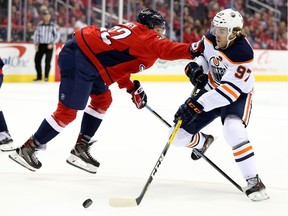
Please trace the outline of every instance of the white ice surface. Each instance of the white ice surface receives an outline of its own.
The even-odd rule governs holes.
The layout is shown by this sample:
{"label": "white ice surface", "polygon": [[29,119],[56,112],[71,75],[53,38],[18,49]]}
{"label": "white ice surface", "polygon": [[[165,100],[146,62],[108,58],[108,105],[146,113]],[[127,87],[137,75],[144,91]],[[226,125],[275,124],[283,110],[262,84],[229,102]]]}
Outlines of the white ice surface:
{"label": "white ice surface", "polygon": [[[288,215],[288,146],[288,83],[256,83],[256,89],[250,123],[247,130],[256,155],[259,174],[266,186],[270,199],[262,202],[252,202],[233,185],[204,160],[194,161],[190,160],[190,149],[171,146],[140,206],[129,208],[113,208],[108,205],[109,199],[113,197],[135,198],[139,195],[163,149],[167,141],[168,135],[168,128],[147,109],[137,110],[125,90],[118,89],[116,85],[112,85],[113,102],[100,128],[94,138],[98,140],[92,147],[92,154],[102,163],[97,175],[87,173],[68,165],[65,161],[76,140],[79,130],[83,111],[79,111],[77,119],[68,126],[65,130],[49,143],[46,152],[39,152],[38,157],[43,164],[42,168],[34,173],[27,170],[10,160],[7,153],[0,152],[0,216],[18,216],[22,215],[37,216],[65,215],[70,216],[170,216],[207,216],[221,216],[226,215],[241,216],[245,215],[262,216],[281,216]],[[44,117],[48,116],[55,110],[58,99],[58,83],[32,83],[28,84],[4,83],[0,91],[0,105],[4,113],[10,132],[13,137],[15,146],[20,146],[34,133],[42,121]],[[172,125],[173,116],[179,105],[183,103],[190,93],[192,86],[188,83],[142,83],[148,97],[148,104]],[[223,140],[221,123],[219,118],[202,131],[219,137],[211,147],[206,155],[235,181],[242,186],[246,185],[234,161],[230,147]],[[81,205],[86,198],[91,198],[94,202],[89,208],[85,209]]]}

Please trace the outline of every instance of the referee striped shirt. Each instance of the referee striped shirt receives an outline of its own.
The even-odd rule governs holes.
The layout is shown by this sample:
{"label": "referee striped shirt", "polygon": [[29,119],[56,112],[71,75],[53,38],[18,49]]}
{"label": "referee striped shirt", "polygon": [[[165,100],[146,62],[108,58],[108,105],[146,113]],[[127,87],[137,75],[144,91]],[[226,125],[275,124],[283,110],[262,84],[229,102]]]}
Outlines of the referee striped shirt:
{"label": "referee striped shirt", "polygon": [[58,42],[60,38],[60,33],[58,29],[57,28],[56,24],[52,23],[54,22],[49,22],[49,24],[44,24],[42,21],[37,27],[35,32],[34,33],[34,44],[54,44]]}

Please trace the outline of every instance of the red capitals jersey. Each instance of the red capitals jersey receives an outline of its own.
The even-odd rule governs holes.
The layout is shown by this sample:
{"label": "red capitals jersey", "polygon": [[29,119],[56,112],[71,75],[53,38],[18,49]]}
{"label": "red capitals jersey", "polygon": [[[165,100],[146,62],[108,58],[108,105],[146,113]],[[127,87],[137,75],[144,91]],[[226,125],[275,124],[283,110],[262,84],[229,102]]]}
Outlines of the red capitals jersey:
{"label": "red capitals jersey", "polygon": [[75,32],[75,36],[79,47],[95,66],[98,69],[101,76],[107,85],[117,82],[120,88],[132,89],[134,85],[130,79],[130,75],[133,73],[137,73],[152,66],[158,58],[165,60],[190,59],[194,58],[190,54],[190,44],[186,43],[182,43],[172,42],[167,39],[160,36],[156,31],[148,29],[143,25],[137,22],[132,22],[125,24],[120,24],[108,30],[104,28],[100,28],[93,26],[85,27]]}

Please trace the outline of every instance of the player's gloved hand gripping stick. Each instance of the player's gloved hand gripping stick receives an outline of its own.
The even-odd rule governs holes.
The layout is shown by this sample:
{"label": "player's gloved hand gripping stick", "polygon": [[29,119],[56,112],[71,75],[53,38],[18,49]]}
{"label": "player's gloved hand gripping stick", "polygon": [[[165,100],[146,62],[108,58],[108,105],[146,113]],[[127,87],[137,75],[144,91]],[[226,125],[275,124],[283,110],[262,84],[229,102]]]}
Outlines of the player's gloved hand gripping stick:
{"label": "player's gloved hand gripping stick", "polygon": [[[194,149],[198,155],[200,155],[206,161],[221,174],[229,181],[238,189],[242,192],[244,192],[244,189],[232,179],[224,172],[215,164],[206,156],[200,151],[198,149]],[[164,123],[169,127],[171,127],[172,126],[157,113],[148,105],[146,105],[146,108],[150,111],[156,116]],[[198,85],[197,82],[194,88],[190,98],[188,100],[191,98],[192,101],[193,99],[193,98],[196,94],[196,90],[198,89]],[[182,120],[182,125],[184,124]]]}
{"label": "player's gloved hand gripping stick", "polygon": [[128,93],[131,94],[132,98],[131,99],[134,104],[135,104],[138,109],[142,109],[147,103],[147,96],[143,88],[138,80],[134,80],[133,82],[134,84],[134,88],[130,90],[127,90]]}
{"label": "player's gloved hand gripping stick", "polygon": [[[153,178],[155,175],[169,148],[171,143],[173,142],[175,136],[179,129],[182,124],[182,119],[180,118],[176,124],[172,133],[171,134],[169,139],[160,155],[160,156],[155,165],[139,196],[136,198],[111,198],[109,201],[110,206],[115,207],[129,207],[138,206],[141,202],[145,194],[153,180]],[[203,154],[199,151],[196,152],[227,179],[236,187],[243,193],[243,189],[225,173],[208,158]],[[169,127],[171,127],[171,125],[156,112],[148,105],[146,103],[146,108],[150,111],[164,123]],[[195,96],[197,88],[196,84],[191,94],[191,97]]]}
{"label": "player's gloved hand gripping stick", "polygon": [[[200,151],[198,149],[194,149],[199,156],[200,156],[206,161],[221,174],[229,181],[238,189],[242,192],[244,192],[244,189],[232,179],[223,171],[215,164],[206,156]],[[150,111],[156,116],[164,123],[169,127],[171,127],[171,125],[158,114],[148,105],[146,105],[146,108]],[[197,90],[199,85],[197,82],[194,88],[190,98],[187,101],[190,99],[191,100],[193,100],[193,98],[196,94],[196,90]],[[181,125],[184,125],[185,115]],[[189,107],[192,109],[194,108]],[[197,113],[196,111],[195,113]],[[190,120],[189,122],[191,122]]]}

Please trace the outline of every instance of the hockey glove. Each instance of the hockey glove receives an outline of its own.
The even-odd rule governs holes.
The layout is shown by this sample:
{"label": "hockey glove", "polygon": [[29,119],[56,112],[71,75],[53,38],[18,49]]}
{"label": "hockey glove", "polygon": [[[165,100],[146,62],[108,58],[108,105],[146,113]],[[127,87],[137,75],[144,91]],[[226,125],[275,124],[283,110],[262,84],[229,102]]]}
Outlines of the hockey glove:
{"label": "hockey glove", "polygon": [[190,63],[186,65],[185,70],[186,75],[189,77],[191,83],[195,86],[197,83],[197,88],[200,89],[204,88],[208,81],[208,75],[206,74],[204,74],[202,66],[200,66],[195,62],[190,62]]}
{"label": "hockey glove", "polygon": [[197,116],[199,114],[203,111],[203,106],[194,99],[190,97],[185,101],[185,103],[180,106],[178,110],[174,116],[174,123],[177,123],[180,118],[182,119],[182,125],[180,126],[184,126],[190,124]]}
{"label": "hockey glove", "polygon": [[147,102],[147,96],[140,83],[138,80],[134,80],[133,82],[134,84],[134,88],[130,90],[128,90],[126,91],[132,95],[132,101],[136,106],[139,109],[144,108]]}
{"label": "hockey glove", "polygon": [[204,42],[202,38],[201,40],[200,40],[197,42],[192,43],[190,47],[190,52],[192,57],[195,58],[199,56],[203,53],[204,49]]}

